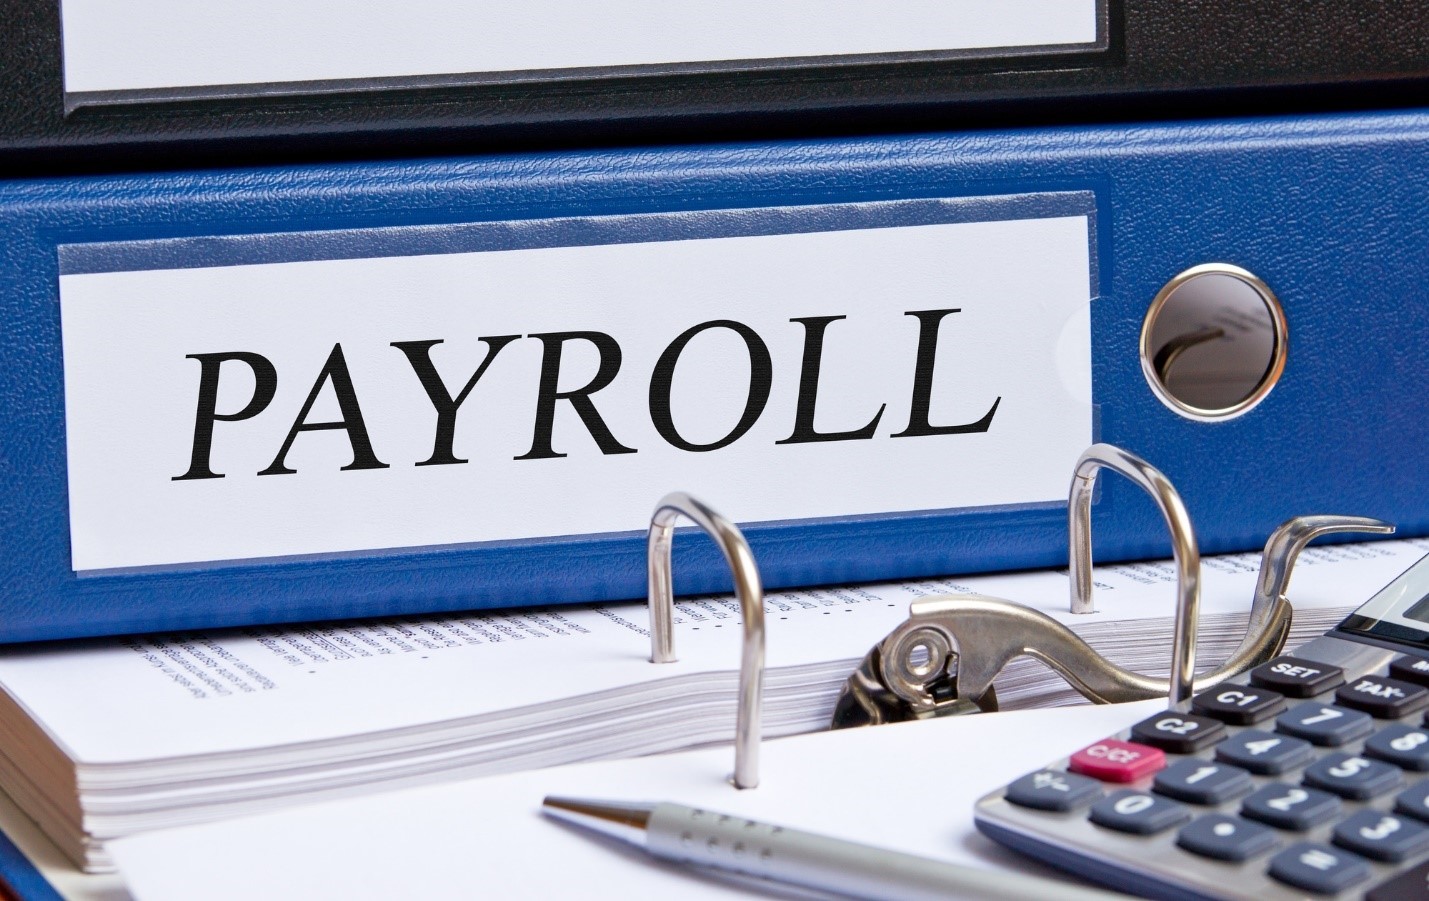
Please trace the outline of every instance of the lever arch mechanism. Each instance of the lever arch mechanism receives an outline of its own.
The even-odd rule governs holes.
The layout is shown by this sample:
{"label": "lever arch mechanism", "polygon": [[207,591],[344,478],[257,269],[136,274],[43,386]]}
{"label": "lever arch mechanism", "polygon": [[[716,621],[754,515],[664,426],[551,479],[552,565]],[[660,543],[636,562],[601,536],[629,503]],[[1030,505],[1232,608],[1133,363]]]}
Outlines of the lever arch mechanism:
{"label": "lever arch mechanism", "polygon": [[[834,728],[997,710],[993,680],[1014,657],[1031,656],[1057,672],[1077,691],[1096,703],[1117,703],[1168,695],[1167,681],[1138,674],[1112,664],[1065,625],[1039,611],[1010,601],[971,593],[920,599],[911,604],[909,618],[871,649],[845,685],[835,708]],[[1091,559],[1089,502],[1096,471],[1103,467],[1114,468],[1141,484],[1156,498],[1171,527],[1177,553],[1178,601],[1171,689],[1172,703],[1271,659],[1282,650],[1294,613],[1286,592],[1295,561],[1310,540],[1335,532],[1393,533],[1393,525],[1365,517],[1315,515],[1292,518],[1276,529],[1265,544],[1245,638],[1221,667],[1189,682],[1194,666],[1195,616],[1199,600],[1199,553],[1183,506],[1168,480],[1142,459],[1109,445],[1095,445],[1079,461],[1073,481],[1069,512],[1073,612],[1090,612]],[[1176,655],[1186,652],[1188,682],[1177,683]]]}
{"label": "lever arch mechanism", "polygon": [[735,744],[736,759],[732,782],[738,789],[753,788],[758,785],[758,750],[761,733],[761,712],[765,648],[765,631],[762,583],[749,545],[735,524],[685,492],[674,492],[662,498],[652,516],[647,543],[648,579],[652,663],[674,663],[672,549],[675,524],[682,515],[701,527],[717,543],[732,573],[735,595],[741,607],[743,634]]}
{"label": "lever arch mechanism", "polygon": [[1176,704],[1190,696],[1195,669],[1195,637],[1198,625],[1200,593],[1200,554],[1192,523],[1179,494],[1166,476],[1143,459],[1110,444],[1098,443],[1085,450],[1075,467],[1068,502],[1069,562],[1072,614],[1087,614],[1095,611],[1092,593],[1091,501],[1098,473],[1105,468],[1120,473],[1147,492],[1157,504],[1170,531],[1173,555],[1177,572],[1177,605],[1172,653],[1170,703]]}

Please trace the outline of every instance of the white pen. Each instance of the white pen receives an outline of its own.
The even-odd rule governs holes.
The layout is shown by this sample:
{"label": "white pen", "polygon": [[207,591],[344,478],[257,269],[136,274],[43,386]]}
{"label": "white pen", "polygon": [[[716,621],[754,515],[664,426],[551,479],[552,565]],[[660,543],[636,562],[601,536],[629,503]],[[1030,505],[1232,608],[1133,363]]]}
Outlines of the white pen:
{"label": "white pen", "polygon": [[1110,893],[1024,874],[976,869],[751,820],[670,803],[629,803],[546,797],[542,808],[546,814],[629,842],[667,860],[722,869],[851,897],[895,901],[945,901],[950,898],[1068,901],[1106,901]]}

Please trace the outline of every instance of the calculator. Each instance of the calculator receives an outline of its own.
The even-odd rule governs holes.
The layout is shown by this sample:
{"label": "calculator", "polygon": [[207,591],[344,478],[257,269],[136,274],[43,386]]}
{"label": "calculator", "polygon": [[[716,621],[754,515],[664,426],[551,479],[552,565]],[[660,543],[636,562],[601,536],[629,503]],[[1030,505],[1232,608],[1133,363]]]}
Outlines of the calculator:
{"label": "calculator", "polygon": [[1072,754],[987,795],[975,805],[977,828],[997,842],[1095,882],[1146,897],[1172,899],[1279,899],[1308,898],[1429,899],[1429,561],[1421,559],[1329,633]]}

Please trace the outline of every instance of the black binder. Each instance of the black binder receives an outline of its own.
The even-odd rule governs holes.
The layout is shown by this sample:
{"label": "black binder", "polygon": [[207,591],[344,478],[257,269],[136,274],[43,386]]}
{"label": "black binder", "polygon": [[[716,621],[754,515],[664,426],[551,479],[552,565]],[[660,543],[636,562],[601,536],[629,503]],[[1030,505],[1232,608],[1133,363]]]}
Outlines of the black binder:
{"label": "black binder", "polygon": [[487,150],[938,128],[1394,105],[1415,102],[1429,86],[1429,5],[1418,0],[1369,0],[1359,3],[1288,2],[1284,0],[1098,0],[1098,40],[1085,46],[847,56],[511,73],[448,73],[436,78],[272,85],[206,92],[66,94],[59,0],[0,0],[0,90],[0,161],[13,172],[84,171],[483,151]]}

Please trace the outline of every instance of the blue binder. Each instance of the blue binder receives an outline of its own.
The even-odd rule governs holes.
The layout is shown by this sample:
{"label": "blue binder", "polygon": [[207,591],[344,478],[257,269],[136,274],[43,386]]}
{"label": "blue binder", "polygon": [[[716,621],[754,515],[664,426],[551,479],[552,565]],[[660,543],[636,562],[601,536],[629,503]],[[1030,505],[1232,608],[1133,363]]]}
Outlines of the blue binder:
{"label": "blue binder", "polygon": [[[641,597],[645,588],[643,521],[603,532],[128,566],[77,567],[72,541],[68,442],[95,438],[67,432],[65,336],[59,290],[60,275],[536,246],[574,246],[1074,215],[1085,219],[1090,248],[1092,436],[1145,456],[1180,487],[1206,553],[1257,548],[1275,524],[1292,515],[1327,511],[1381,517],[1411,535],[1429,532],[1429,481],[1422,470],[1429,441],[1423,378],[1429,323],[1418,299],[1429,279],[1429,112],[1412,111],[1255,120],[1050,129],[19,181],[0,184],[0,219],[6,235],[0,281],[6,323],[0,390],[0,500],[5,511],[0,635],[5,641]],[[1064,564],[1065,503],[762,520],[745,527],[768,586],[819,584]],[[1187,418],[1157,398],[1144,376],[1138,342],[1146,310],[1169,279],[1195,265],[1216,262],[1243,267],[1272,287],[1288,320],[1290,351],[1278,383],[1253,410],[1221,422]],[[1156,510],[1133,486],[1109,480],[1095,507],[1097,557],[1102,560],[1155,557],[1169,551]],[[676,589],[686,593],[725,589],[724,565],[704,538],[684,535],[677,544]],[[227,431],[245,400],[211,407],[209,425]],[[694,486],[650,483],[648,504],[667,491]],[[706,500],[738,520],[742,513],[711,495]],[[356,465],[362,448],[348,429]]]}

